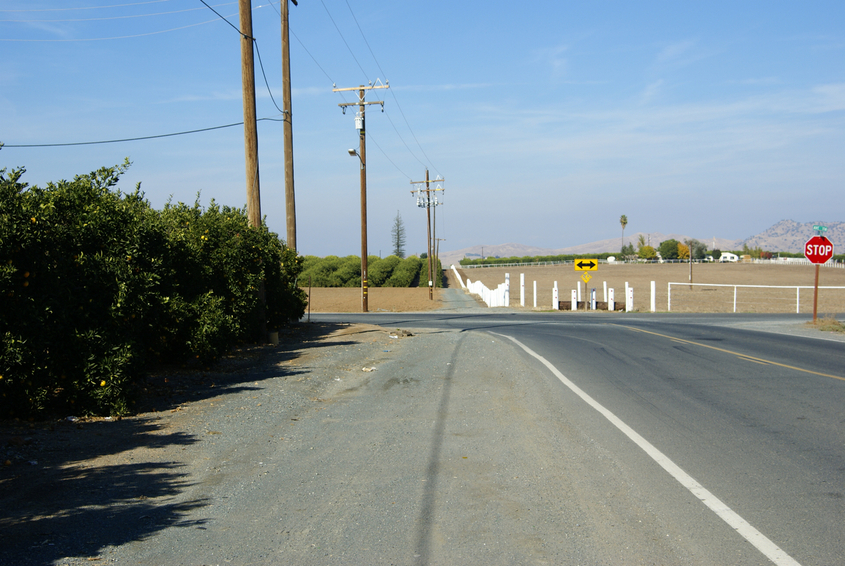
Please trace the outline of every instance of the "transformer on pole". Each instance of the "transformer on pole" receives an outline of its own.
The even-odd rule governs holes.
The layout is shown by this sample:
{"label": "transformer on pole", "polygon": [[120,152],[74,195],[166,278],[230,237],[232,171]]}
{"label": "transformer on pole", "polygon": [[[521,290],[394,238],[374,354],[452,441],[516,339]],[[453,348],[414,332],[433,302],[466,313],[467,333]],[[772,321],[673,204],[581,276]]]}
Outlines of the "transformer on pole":
{"label": "transformer on pole", "polygon": [[359,110],[356,114],[355,124],[359,134],[359,150],[350,149],[348,154],[359,157],[360,162],[360,189],[361,211],[361,273],[362,295],[362,312],[368,312],[368,285],[367,262],[367,220],[366,167],[366,140],[365,111],[367,105],[380,104],[383,110],[384,101],[365,102],[365,94],[367,90],[382,88],[389,88],[388,84],[369,85],[350,88],[334,88],[332,92],[351,91],[357,90],[359,100],[355,103],[345,103],[339,104],[345,114],[347,106],[358,106]]}

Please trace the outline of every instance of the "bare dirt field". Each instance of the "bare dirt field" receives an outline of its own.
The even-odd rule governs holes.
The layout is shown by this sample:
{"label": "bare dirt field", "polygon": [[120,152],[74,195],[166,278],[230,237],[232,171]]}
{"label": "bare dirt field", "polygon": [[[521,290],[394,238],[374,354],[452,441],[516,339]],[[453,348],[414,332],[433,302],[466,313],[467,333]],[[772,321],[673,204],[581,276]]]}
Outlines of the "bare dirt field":
{"label": "bare dirt field", "polygon": [[[432,294],[433,298],[429,298],[429,293],[427,287],[397,288],[383,288],[368,288],[368,312],[417,312],[435,310],[441,307],[442,303],[439,297],[441,289],[435,289]],[[311,312],[361,312],[362,304],[362,293],[360,288],[315,288],[310,288],[310,304]],[[444,287],[460,289],[461,285],[453,271],[444,270]],[[302,289],[308,294],[309,288]]]}
{"label": "bare dirt field", "polygon": [[[368,293],[368,312],[412,312],[434,310],[440,307],[441,303],[437,297],[429,299],[428,289],[423,287],[411,288],[369,288]],[[360,288],[326,288],[312,287],[310,299],[311,312],[361,312],[362,304],[362,292]],[[304,289],[307,294],[310,290]]]}
{"label": "bare dirt field", "polygon": [[[505,281],[505,274],[510,273],[510,306],[518,308],[520,304],[520,273],[525,275],[525,308],[532,308],[534,303],[533,283],[537,282],[537,309],[551,309],[553,285],[557,282],[560,301],[568,301],[580,281],[583,301],[586,288],[595,288],[598,302],[603,300],[604,284],[614,289],[616,302],[624,302],[624,292],[626,281],[634,290],[634,309],[641,311],[650,311],[651,295],[651,281],[655,282],[656,312],[667,312],[668,283],[690,283],[690,268],[688,264],[601,264],[597,271],[587,272],[576,271],[571,264],[556,266],[518,267],[502,267],[460,270],[462,277],[481,281],[489,288],[494,288]],[[673,284],[671,294],[671,312],[733,312],[734,298],[734,285],[789,286],[785,289],[736,288],[736,312],[794,313],[799,300],[801,313],[812,313],[815,267],[810,265],[738,264],[692,264],[692,282],[727,285],[732,287],[704,287]],[[818,308],[820,313],[845,313],[845,269],[820,267],[819,287],[844,287],[840,289],[820,289]],[[588,272],[592,277],[587,285],[579,278]]]}

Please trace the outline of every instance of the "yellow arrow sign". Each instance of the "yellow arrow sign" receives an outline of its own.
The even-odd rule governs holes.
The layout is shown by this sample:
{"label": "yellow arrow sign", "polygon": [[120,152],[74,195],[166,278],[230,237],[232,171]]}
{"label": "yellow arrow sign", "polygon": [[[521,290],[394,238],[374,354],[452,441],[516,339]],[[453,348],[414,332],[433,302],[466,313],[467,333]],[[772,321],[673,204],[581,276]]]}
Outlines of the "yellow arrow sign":
{"label": "yellow arrow sign", "polygon": [[598,259],[579,259],[574,261],[574,269],[577,271],[596,271],[598,268]]}

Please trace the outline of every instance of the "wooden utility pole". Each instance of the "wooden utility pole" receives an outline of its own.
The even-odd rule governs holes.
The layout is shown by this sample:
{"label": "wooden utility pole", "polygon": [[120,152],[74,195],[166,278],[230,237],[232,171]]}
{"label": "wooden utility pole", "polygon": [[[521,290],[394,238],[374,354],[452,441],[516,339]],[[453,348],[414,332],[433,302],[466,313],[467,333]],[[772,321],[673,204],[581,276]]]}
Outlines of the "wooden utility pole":
{"label": "wooden utility pole", "polygon": [[446,241],[446,239],[442,238],[435,238],[435,257],[439,258],[439,250],[440,242],[442,241]]}
{"label": "wooden utility pole", "polygon": [[[284,157],[285,179],[286,225],[287,246],[292,249],[297,249],[296,234],[293,147],[290,63],[289,34],[289,11],[288,0],[281,1],[282,55],[283,87],[283,108],[286,113],[284,121]],[[295,6],[298,0],[291,0]]]}
{"label": "wooden utility pole", "polygon": [[360,115],[359,144],[358,155],[360,159],[360,188],[361,242],[361,267],[362,289],[362,312],[368,312],[368,272],[367,209],[366,170],[366,140],[365,107],[364,100],[365,92],[362,87],[359,91],[359,109]]}
{"label": "wooden utility pole", "polygon": [[431,234],[432,230],[431,219],[431,206],[430,189],[429,172],[426,168],[426,193],[428,202],[426,207],[427,219],[427,248],[428,270],[428,282],[429,296],[430,300],[433,300],[433,279],[432,266],[433,262],[432,253],[432,245]]}
{"label": "wooden utility pole", "polygon": [[[444,190],[442,187],[430,188],[429,170],[426,169],[425,189],[419,189],[410,193],[418,192],[418,207],[425,208],[427,216],[427,243],[428,271],[429,279],[428,283],[430,300],[433,300],[433,293],[434,281],[433,277],[434,253],[434,241],[432,237],[432,221],[431,208],[437,205],[436,196],[433,201],[430,193]],[[439,183],[445,179],[439,178],[434,180]],[[421,184],[421,182],[417,182],[411,181],[411,184]],[[426,197],[421,197],[424,191]]]}
{"label": "wooden utility pole", "polygon": [[247,204],[248,218],[251,226],[260,228],[261,222],[260,195],[258,161],[258,144],[256,112],[254,67],[251,0],[239,0],[241,43],[242,78],[245,148]]}
{"label": "wooden utility pole", "polygon": [[[262,221],[260,203],[260,193],[258,159],[258,144],[254,70],[251,0],[239,0],[241,43],[242,76],[245,148],[247,196],[247,212],[250,225],[255,228],[260,228]],[[261,339],[266,343],[268,338],[266,307],[265,283],[263,277],[259,284],[258,295]]]}
{"label": "wooden utility pole", "polygon": [[356,116],[356,127],[359,132],[359,150],[349,150],[350,155],[357,156],[360,161],[360,190],[361,212],[361,273],[362,295],[362,312],[368,312],[368,274],[367,269],[368,265],[367,250],[367,206],[366,183],[366,142],[365,111],[367,105],[377,104],[384,105],[383,101],[369,102],[365,101],[366,90],[381,88],[389,88],[389,85],[372,85],[353,88],[334,88],[333,92],[349,91],[358,90],[359,101],[355,103],[345,103],[339,104],[344,113],[349,106],[359,106]]}

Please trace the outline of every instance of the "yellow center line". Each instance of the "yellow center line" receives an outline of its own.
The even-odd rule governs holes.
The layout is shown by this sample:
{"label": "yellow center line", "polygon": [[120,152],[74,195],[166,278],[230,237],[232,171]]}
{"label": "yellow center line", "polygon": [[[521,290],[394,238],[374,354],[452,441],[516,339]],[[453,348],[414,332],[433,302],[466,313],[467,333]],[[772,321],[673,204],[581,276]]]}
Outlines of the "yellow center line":
{"label": "yellow center line", "polygon": [[739,355],[738,358],[744,361],[755,363],[762,365],[770,365],[770,362],[766,361],[763,361],[751,358],[748,357],[743,355]]}
{"label": "yellow center line", "polygon": [[702,347],[737,356],[747,360],[765,364],[769,364],[805,373],[836,379],[841,381],[845,381],[845,377],[822,373],[798,367],[759,358],[717,347],[650,331],[625,325],[617,324],[611,324],[617,326],[631,330],[665,338],[677,342]]}

